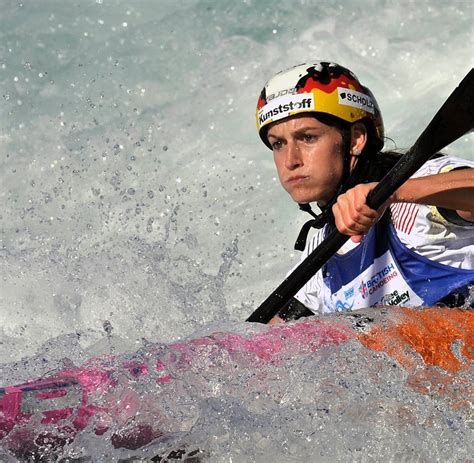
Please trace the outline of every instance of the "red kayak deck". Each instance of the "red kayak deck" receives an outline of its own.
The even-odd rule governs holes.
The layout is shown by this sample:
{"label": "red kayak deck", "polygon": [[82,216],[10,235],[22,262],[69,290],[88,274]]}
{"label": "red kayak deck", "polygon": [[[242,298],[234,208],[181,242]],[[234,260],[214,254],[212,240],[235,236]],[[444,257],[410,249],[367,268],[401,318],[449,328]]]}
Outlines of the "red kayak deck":
{"label": "red kayak deck", "polygon": [[[115,448],[137,449],[173,431],[174,423],[166,421],[159,408],[159,394],[166,394],[180,373],[193,368],[197,371],[203,355],[217,358],[224,353],[232,358],[247,359],[246,364],[257,371],[259,367],[271,365],[282,366],[290,358],[308,355],[319,350],[350,342],[358,342],[370,350],[384,352],[408,372],[408,383],[415,392],[426,394],[435,392],[448,398],[453,408],[463,407],[473,394],[471,362],[474,358],[474,311],[438,308],[417,310],[390,307],[332,315],[274,327],[260,326],[254,328],[262,330],[247,336],[233,333],[221,333],[164,346],[157,345],[129,358],[106,356],[92,359],[81,367],[64,370],[50,377],[0,389],[0,444],[7,451],[20,458],[38,455],[46,458],[73,441],[83,429],[92,429],[97,436],[106,434]],[[136,421],[130,426],[130,417],[134,416],[144,398],[143,387],[150,388],[144,394],[153,401],[158,425]],[[457,389],[463,387],[463,394],[454,394],[450,384],[455,383]]]}

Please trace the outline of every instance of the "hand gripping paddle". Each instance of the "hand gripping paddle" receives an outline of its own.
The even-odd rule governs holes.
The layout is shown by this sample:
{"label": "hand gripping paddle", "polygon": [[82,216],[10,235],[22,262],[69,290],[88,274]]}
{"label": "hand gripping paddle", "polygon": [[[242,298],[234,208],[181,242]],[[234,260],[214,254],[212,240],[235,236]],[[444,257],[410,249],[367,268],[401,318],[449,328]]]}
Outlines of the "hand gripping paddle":
{"label": "hand gripping paddle", "polygon": [[[443,148],[474,128],[474,69],[471,70],[452,93],[411,148],[384,177],[369,194],[367,198],[367,204],[373,209],[377,209],[432,156]],[[246,321],[253,322],[268,323],[271,319],[324,264],[350,238],[334,229],[327,237],[272,293],[249,317]]]}

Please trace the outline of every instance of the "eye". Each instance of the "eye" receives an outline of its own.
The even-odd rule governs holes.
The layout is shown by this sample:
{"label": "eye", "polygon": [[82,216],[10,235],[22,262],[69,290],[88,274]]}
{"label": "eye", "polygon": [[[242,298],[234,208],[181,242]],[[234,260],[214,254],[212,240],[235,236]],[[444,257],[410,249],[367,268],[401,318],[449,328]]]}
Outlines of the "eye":
{"label": "eye", "polygon": [[302,139],[303,137],[303,141],[309,143],[313,142],[318,138],[314,135],[309,133],[304,133]]}
{"label": "eye", "polygon": [[283,145],[282,141],[280,140],[276,140],[271,143],[271,147],[273,151],[277,151],[281,149]]}

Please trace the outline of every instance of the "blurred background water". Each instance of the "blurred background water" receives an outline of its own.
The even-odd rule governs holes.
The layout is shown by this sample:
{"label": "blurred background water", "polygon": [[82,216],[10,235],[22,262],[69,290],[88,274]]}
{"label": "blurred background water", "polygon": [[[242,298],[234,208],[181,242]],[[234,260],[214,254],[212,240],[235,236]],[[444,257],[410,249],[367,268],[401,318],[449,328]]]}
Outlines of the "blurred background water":
{"label": "blurred background water", "polygon": [[[255,134],[254,109],[261,86],[278,70],[311,59],[333,60],[352,69],[376,96],[384,115],[389,147],[408,148],[473,64],[473,8],[470,1],[300,0],[284,2],[253,0],[144,0],[24,1],[0,0],[0,217],[1,221],[0,362],[6,364],[42,351],[60,359],[67,354],[71,332],[89,354],[107,350],[112,335],[117,350],[134,350],[146,341],[167,342],[195,334],[214,325],[226,330],[245,319],[282,279],[299,256],[291,249],[299,225],[306,220],[278,185],[271,155]],[[446,151],[473,160],[472,134],[451,145]],[[34,376],[34,368],[22,368],[21,373],[1,375],[1,385]]]}

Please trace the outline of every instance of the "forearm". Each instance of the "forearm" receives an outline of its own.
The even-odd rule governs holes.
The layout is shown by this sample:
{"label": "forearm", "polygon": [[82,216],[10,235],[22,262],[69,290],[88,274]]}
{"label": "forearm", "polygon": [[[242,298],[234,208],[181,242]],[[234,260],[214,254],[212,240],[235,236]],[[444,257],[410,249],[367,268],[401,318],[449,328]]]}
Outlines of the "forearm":
{"label": "forearm", "polygon": [[362,238],[383,212],[390,204],[402,202],[424,204],[455,211],[465,221],[474,222],[474,168],[455,170],[455,171],[410,179],[402,185],[378,211],[374,211],[367,206],[366,199],[369,192],[375,187],[376,183],[360,184],[340,195],[332,208],[337,229],[342,233],[351,236],[353,241],[360,242]]}
{"label": "forearm", "polygon": [[401,202],[427,204],[448,209],[456,210],[459,216],[468,221],[474,221],[474,169],[463,169],[444,173],[411,179],[404,183],[395,193],[391,198],[390,203]]}

